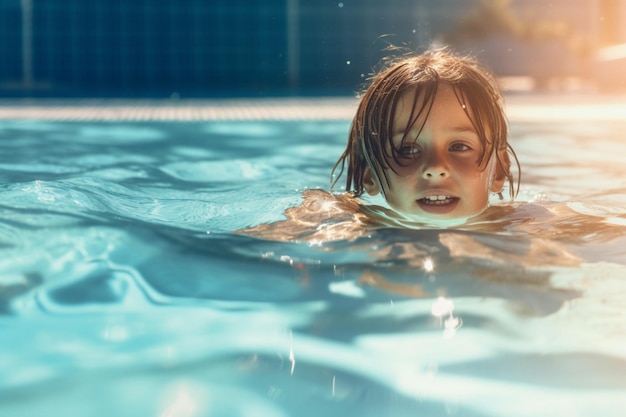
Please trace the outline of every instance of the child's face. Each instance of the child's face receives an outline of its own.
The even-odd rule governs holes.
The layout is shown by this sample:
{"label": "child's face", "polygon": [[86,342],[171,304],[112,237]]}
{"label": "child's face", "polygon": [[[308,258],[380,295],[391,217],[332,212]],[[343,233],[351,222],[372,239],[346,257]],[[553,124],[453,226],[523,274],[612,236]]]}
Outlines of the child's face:
{"label": "child's face", "polygon": [[[382,186],[386,200],[391,207],[404,214],[432,220],[445,220],[466,218],[479,213],[488,205],[489,192],[500,192],[505,179],[494,181],[495,158],[486,158],[479,166],[478,161],[482,154],[482,146],[479,137],[451,87],[447,85],[440,85],[434,100],[433,106],[421,132],[417,138],[419,127],[423,124],[423,119],[419,119],[406,131],[415,96],[414,92],[407,92],[398,103],[393,124],[393,142],[400,156],[400,165],[391,158],[387,162],[390,167],[384,168],[390,184],[381,178],[382,185],[373,177],[371,169],[366,170],[364,184],[366,191],[371,195],[377,195]],[[417,106],[421,106],[423,98],[418,98]],[[408,133],[403,145],[402,140],[405,133]]]}

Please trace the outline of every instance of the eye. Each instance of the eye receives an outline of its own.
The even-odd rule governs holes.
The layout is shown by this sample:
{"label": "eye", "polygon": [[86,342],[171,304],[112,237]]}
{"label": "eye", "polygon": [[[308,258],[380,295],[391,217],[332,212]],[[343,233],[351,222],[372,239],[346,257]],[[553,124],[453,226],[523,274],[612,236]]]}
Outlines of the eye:
{"label": "eye", "polygon": [[417,146],[413,144],[408,144],[400,147],[397,152],[400,157],[405,158],[409,158],[413,159],[417,157],[421,153],[421,149]]}
{"label": "eye", "polygon": [[449,148],[450,151],[453,152],[467,152],[473,150],[469,146],[463,143],[453,143]]}

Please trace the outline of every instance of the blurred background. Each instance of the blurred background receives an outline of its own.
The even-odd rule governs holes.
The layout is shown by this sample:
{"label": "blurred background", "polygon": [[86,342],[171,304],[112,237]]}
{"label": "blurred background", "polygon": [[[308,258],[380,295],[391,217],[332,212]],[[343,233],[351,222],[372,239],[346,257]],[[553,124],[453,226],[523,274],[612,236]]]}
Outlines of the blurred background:
{"label": "blurred background", "polygon": [[433,45],[448,45],[461,52],[472,52],[504,80],[505,89],[525,91],[614,91],[626,88],[626,0],[224,0],[0,0],[0,97],[69,97],[192,98],[353,95],[384,56],[386,47],[393,45],[419,51]]}

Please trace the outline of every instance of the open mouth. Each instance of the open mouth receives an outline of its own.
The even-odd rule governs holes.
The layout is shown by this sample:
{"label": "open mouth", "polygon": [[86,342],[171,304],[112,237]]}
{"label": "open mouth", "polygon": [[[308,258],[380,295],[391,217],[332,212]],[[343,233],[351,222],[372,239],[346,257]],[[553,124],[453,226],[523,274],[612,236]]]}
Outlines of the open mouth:
{"label": "open mouth", "polygon": [[433,195],[416,200],[418,205],[424,212],[441,215],[451,213],[456,207],[461,198],[444,195]]}
{"label": "open mouth", "polygon": [[431,196],[420,199],[418,201],[423,204],[428,205],[447,205],[452,203],[458,200],[458,199],[459,198],[441,195],[439,196]]}

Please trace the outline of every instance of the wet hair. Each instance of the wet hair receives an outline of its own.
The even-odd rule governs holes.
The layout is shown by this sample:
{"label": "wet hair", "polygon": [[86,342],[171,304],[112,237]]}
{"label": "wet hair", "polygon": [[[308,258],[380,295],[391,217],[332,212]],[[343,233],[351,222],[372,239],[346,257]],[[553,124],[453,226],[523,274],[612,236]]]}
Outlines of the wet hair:
{"label": "wet hair", "polygon": [[[405,132],[409,132],[419,118],[423,123],[415,129],[420,133],[431,109],[439,86],[445,84],[451,87],[479,137],[483,149],[477,165],[487,161],[494,155],[496,159],[496,177],[508,179],[510,197],[515,198],[519,189],[521,171],[517,157],[507,139],[508,129],[502,94],[494,76],[474,59],[455,55],[444,49],[432,49],[420,55],[406,56],[392,60],[379,72],[370,79],[370,84],[362,96],[350,129],[347,147],[333,168],[331,175],[332,189],[340,179],[347,164],[346,181],[346,191],[350,191],[356,196],[363,195],[365,170],[369,166],[379,183],[383,177],[389,185],[386,168],[395,169],[388,163],[392,158],[398,166],[402,166],[401,148],[407,139],[406,134],[399,147],[393,143],[393,123],[398,102],[406,92],[415,92],[413,107]],[[518,171],[517,182],[511,172],[510,156],[514,158]]]}

